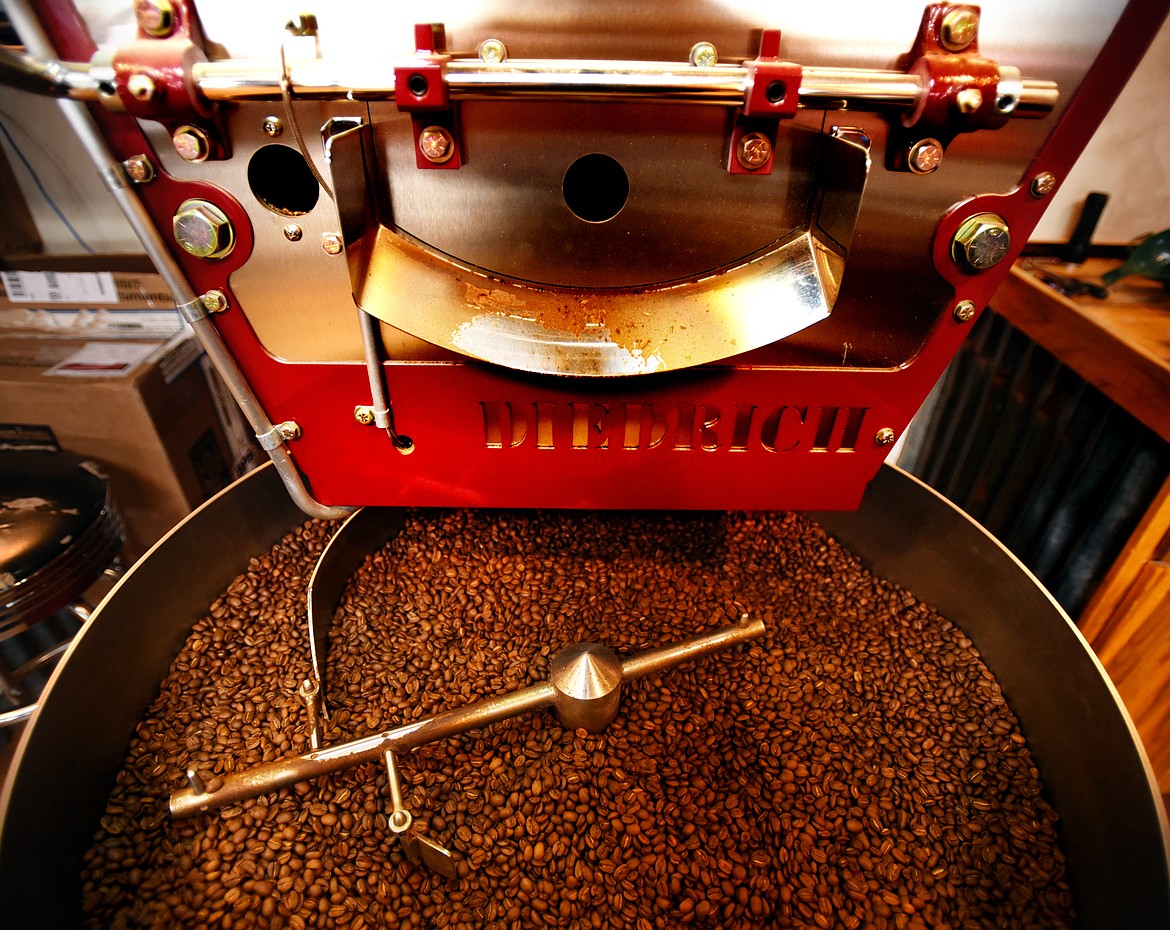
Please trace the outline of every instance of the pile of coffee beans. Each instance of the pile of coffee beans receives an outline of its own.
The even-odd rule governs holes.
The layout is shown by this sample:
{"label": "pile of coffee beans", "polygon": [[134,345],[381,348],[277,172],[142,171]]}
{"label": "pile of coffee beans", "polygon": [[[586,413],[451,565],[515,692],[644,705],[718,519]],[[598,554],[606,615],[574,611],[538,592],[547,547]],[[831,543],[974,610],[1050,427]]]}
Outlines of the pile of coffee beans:
{"label": "pile of coffee beans", "polygon": [[327,743],[351,739],[543,680],[558,648],[592,640],[625,655],[734,622],[742,612],[764,619],[768,632],[753,643],[625,685],[618,717],[603,734],[564,730],[549,711],[423,747],[400,758],[405,800],[419,830],[454,853],[458,875],[450,881],[408,862],[386,822],[391,803],[384,766],[368,764],[180,822],[169,818],[166,799],[195,767],[213,790],[222,775],[307,749],[306,712],[295,691],[310,669],[304,602],[308,578],[333,527],[311,521],[252,562],[197,623],[136,735],[84,867],[84,907],[92,928],[399,927],[737,928],[774,927],[923,930],[1068,927],[1074,921],[1055,824],[1026,744],[996,682],[963,632],[905,590],[875,577],[813,522],[793,514],[631,514],[423,511],[409,513],[403,532],[368,559],[351,581],[330,634]]}

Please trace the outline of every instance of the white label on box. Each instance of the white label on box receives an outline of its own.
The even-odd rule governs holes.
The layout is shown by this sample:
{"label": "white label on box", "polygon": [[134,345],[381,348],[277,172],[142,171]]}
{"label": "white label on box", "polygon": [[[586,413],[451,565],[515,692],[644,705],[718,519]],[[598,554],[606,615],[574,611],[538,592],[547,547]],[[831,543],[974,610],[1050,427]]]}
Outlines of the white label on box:
{"label": "white label on box", "polygon": [[89,342],[76,352],[45,372],[46,375],[97,377],[115,377],[125,374],[159,350],[159,343],[125,342]]}
{"label": "white label on box", "polygon": [[50,272],[4,271],[0,273],[9,300],[14,303],[78,303],[111,304],[116,303],[118,299],[113,273],[109,272],[88,273],[72,272]]}

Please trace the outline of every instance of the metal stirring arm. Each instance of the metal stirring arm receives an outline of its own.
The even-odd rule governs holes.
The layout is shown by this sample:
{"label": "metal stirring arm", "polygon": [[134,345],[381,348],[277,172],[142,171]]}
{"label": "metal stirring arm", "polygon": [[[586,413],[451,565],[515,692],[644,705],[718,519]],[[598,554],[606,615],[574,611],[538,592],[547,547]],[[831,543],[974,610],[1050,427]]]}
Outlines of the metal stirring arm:
{"label": "metal stirring arm", "polygon": [[604,646],[593,644],[573,644],[554,656],[549,680],[520,690],[490,698],[359,739],[235,772],[216,779],[214,791],[194,772],[188,786],[171,795],[169,806],[173,817],[182,818],[261,795],[295,783],[384,758],[387,752],[399,752],[551,706],[566,727],[601,730],[616,716],[622,684],[761,636],[765,629],[762,619],[749,619],[746,613],[735,626],[724,627],[623,659]]}

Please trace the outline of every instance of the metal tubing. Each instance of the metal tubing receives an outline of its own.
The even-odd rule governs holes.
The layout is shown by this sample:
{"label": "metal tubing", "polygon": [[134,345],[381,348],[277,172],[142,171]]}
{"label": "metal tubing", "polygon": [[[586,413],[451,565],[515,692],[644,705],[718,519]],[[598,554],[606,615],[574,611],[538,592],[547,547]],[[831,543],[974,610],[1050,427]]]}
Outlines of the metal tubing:
{"label": "metal tubing", "polygon": [[[177,306],[189,305],[197,300],[180,267],[166,247],[122,166],[112,161],[107,147],[88,113],[81,107],[63,104],[62,111],[158,272],[170,290]],[[205,317],[190,322],[200,343],[258,436],[267,434],[274,428],[213,323]],[[268,451],[291,497],[307,515],[323,519],[337,519],[352,513],[354,508],[322,505],[311,497],[286,447],[282,444]],[[47,59],[53,55],[53,49],[39,22],[24,0],[10,0],[6,8],[18,33],[32,54]]]}
{"label": "metal tubing", "polygon": [[[526,100],[554,98],[569,101],[628,99],[729,106],[742,105],[751,74],[747,68],[735,65],[698,68],[672,62],[544,60],[513,60],[497,65],[458,59],[448,62],[446,74],[447,91],[453,100],[513,99]],[[860,69],[804,67],[799,92],[799,103],[810,108],[865,110],[881,109],[912,110],[925,92],[921,77],[903,72]],[[316,59],[289,63],[289,92],[294,99],[339,100],[386,100],[394,98],[394,63],[340,62]],[[282,100],[282,71],[278,61],[243,59],[195,62],[190,69],[193,83],[205,100],[222,102]],[[77,100],[105,101],[103,72],[87,63],[43,61],[23,55],[8,66],[9,80],[35,91]],[[1058,85],[1047,80],[1024,80],[1014,116],[1039,117],[1051,111],[1058,100]]]}
{"label": "metal tubing", "polygon": [[[170,795],[171,816],[182,818],[244,800],[302,781],[312,779],[381,758],[389,759],[388,753],[403,751],[551,706],[556,699],[557,688],[548,681],[514,692],[487,699],[400,727],[324,749],[275,761],[223,776],[221,786],[212,792],[199,793],[187,788]],[[622,681],[632,680],[709,654],[718,650],[762,635],[765,628],[761,619],[749,620],[745,615],[736,626],[721,628],[694,636],[671,645],[651,650],[622,661]]]}
{"label": "metal tubing", "polygon": [[735,626],[725,627],[693,636],[673,644],[649,650],[622,660],[623,681],[634,680],[699,658],[720,650],[728,646],[745,642],[763,635],[766,627],[760,618],[751,619],[745,614]]}
{"label": "metal tubing", "polygon": [[398,752],[547,707],[552,703],[555,692],[551,684],[543,683],[519,691],[489,699],[344,744],[276,761],[224,776],[222,786],[213,792],[198,794],[187,788],[176,792],[170,798],[170,811],[175,818],[185,817],[257,796],[302,781],[313,779],[367,762],[380,760],[387,750]]}

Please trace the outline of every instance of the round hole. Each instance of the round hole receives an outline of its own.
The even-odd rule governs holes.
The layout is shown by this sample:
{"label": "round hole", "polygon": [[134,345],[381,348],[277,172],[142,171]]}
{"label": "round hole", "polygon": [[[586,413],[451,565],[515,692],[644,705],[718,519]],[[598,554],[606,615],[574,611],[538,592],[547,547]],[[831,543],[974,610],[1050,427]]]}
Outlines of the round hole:
{"label": "round hole", "polygon": [[626,172],[618,161],[608,155],[593,153],[578,158],[567,170],[563,179],[563,196],[568,207],[576,216],[585,221],[595,223],[605,222],[616,216],[624,206],[629,196],[629,182]]}
{"label": "round hole", "polygon": [[320,193],[319,184],[302,155],[292,148],[277,144],[270,144],[259,149],[251,158],[248,168],[248,180],[252,193],[261,204],[273,212],[283,216],[299,216],[308,213],[317,203]]}
{"label": "round hole", "polygon": [[1018,102],[1018,98],[1010,94],[1006,94],[999,97],[997,101],[997,108],[1002,112],[1007,112],[1015,109]]}
{"label": "round hole", "polygon": [[425,75],[418,73],[414,73],[408,78],[407,85],[409,91],[416,97],[420,98],[426,95],[429,87],[428,81]]}
{"label": "round hole", "polygon": [[787,93],[787,88],[785,82],[778,80],[770,82],[766,90],[766,97],[769,102],[773,104],[777,104],[784,100]]}

